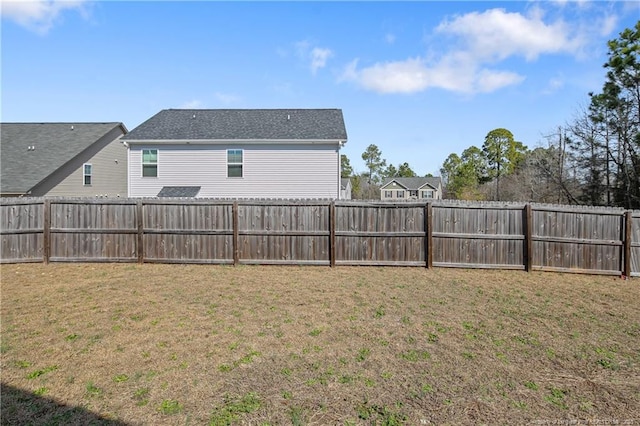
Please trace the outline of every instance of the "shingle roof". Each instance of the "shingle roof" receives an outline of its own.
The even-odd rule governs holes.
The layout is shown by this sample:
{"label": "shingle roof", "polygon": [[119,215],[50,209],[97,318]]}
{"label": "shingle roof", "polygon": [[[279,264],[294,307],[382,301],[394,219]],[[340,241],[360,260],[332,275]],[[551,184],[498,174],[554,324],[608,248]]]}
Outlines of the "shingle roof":
{"label": "shingle roof", "polygon": [[397,177],[395,178],[388,178],[383,181],[382,188],[393,181],[396,182],[408,190],[416,190],[427,184],[437,189],[439,189],[441,185],[441,177]]}
{"label": "shingle roof", "polygon": [[0,192],[7,194],[10,193],[23,194],[45,179],[65,164],[91,146],[117,126],[122,126],[124,132],[127,132],[122,123],[113,122],[109,123],[0,123],[0,165],[1,169],[0,180]]}
{"label": "shingle roof", "polygon": [[158,194],[157,197],[195,197],[199,192],[201,188],[200,186],[164,186]]}
{"label": "shingle roof", "polygon": [[150,140],[277,140],[346,140],[347,136],[341,109],[176,109],[168,109],[161,111],[131,131],[122,139],[127,141]]}

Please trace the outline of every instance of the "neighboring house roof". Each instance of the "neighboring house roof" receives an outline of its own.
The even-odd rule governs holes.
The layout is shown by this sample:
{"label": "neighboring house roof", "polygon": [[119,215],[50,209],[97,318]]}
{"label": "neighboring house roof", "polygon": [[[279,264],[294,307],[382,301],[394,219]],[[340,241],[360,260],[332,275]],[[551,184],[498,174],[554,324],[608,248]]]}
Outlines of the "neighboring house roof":
{"label": "neighboring house roof", "polygon": [[382,183],[381,189],[395,181],[399,185],[408,190],[417,190],[427,185],[435,189],[440,189],[441,185],[441,177],[397,177],[395,178],[388,178]]}
{"label": "neighboring house roof", "polygon": [[55,172],[98,142],[103,143],[110,141],[100,140],[116,127],[120,126],[124,134],[127,130],[122,123],[112,122],[108,123],[0,123],[0,139],[1,157],[0,192],[4,194],[26,194],[37,185],[45,180]]}
{"label": "neighboring house roof", "polygon": [[128,141],[173,141],[196,140],[208,141],[221,140],[315,140],[346,141],[347,136],[341,109],[171,109],[161,111],[131,131],[122,139]]}
{"label": "neighboring house roof", "polygon": [[157,197],[196,197],[199,192],[201,188],[200,186],[164,186],[158,194]]}
{"label": "neighboring house roof", "polygon": [[341,189],[347,189],[350,184],[351,181],[350,178],[341,178]]}

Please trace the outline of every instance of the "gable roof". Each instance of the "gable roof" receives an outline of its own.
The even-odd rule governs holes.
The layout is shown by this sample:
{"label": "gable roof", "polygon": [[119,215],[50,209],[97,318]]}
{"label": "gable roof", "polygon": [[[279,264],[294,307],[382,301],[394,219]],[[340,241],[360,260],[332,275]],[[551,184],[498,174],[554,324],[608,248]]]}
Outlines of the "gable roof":
{"label": "gable roof", "polygon": [[398,184],[403,187],[407,190],[417,190],[427,185],[439,190],[441,186],[441,177],[397,177],[393,178],[386,178],[381,187],[383,188],[391,183],[395,181]]}
{"label": "gable roof", "polygon": [[342,113],[340,109],[168,109],[161,111],[135,128],[121,139],[128,141],[154,141],[215,140],[315,140],[346,141],[347,136]]}
{"label": "gable roof", "polygon": [[122,123],[112,122],[108,123],[0,123],[1,170],[0,179],[0,192],[4,194],[25,194],[35,186],[43,181],[56,171],[89,148],[98,143],[107,143],[112,141],[100,140],[117,127],[121,127],[122,133],[126,133],[126,129]]}

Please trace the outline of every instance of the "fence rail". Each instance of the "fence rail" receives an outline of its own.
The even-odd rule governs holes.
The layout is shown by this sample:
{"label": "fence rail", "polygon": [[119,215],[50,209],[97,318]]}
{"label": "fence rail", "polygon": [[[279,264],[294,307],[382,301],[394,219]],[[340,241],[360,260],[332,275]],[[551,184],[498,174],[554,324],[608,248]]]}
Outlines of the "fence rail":
{"label": "fence rail", "polygon": [[115,199],[5,198],[0,200],[0,263],[37,262],[133,262],[241,264],[377,265],[516,269],[640,276],[640,211],[517,203],[483,203],[440,201],[395,203],[354,201],[163,199]]}

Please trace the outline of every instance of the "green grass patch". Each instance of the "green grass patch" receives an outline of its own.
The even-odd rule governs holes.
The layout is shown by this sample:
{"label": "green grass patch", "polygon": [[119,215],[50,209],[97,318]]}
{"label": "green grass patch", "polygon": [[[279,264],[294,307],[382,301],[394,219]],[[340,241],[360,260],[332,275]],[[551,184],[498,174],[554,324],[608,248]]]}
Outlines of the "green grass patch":
{"label": "green grass patch", "polygon": [[220,406],[214,409],[211,415],[209,423],[210,426],[224,426],[232,424],[239,420],[243,414],[250,413],[259,409],[262,404],[260,399],[256,393],[251,392],[239,397],[225,396],[224,403]]}

